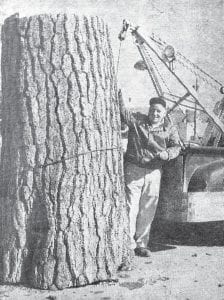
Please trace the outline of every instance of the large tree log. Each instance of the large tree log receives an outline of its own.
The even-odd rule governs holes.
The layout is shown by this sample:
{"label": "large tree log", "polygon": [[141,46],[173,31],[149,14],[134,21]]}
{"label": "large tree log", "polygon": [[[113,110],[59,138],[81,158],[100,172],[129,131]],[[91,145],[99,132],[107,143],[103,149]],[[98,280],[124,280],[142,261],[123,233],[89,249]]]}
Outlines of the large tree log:
{"label": "large tree log", "polygon": [[2,282],[17,283],[27,283],[40,288],[79,286],[113,278],[115,273],[123,258],[128,256],[128,220],[124,192],[119,112],[117,97],[117,91],[111,46],[107,26],[97,17],[89,18],[60,14],[56,16],[42,15],[20,19],[16,14],[5,21],[2,32],[2,46],[3,136],[0,185],[1,191],[1,217],[0,240],[1,259],[0,273]]}

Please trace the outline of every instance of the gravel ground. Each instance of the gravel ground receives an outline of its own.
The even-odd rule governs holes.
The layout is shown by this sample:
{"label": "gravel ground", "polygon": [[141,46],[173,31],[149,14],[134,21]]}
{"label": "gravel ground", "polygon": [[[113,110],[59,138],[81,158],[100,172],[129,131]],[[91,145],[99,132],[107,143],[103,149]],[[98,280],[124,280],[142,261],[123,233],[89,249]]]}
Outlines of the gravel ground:
{"label": "gravel ground", "polygon": [[85,299],[95,300],[130,299],[152,300],[161,299],[178,299],[183,300],[204,299],[202,300],[224,299],[224,268],[223,229],[223,223],[217,223],[213,224],[206,224],[179,226],[161,224],[153,230],[150,247],[152,252],[151,257],[145,258],[135,257],[134,264],[134,270],[129,272],[118,272],[118,282],[105,283],[78,288],[73,288],[60,291],[42,291],[19,286],[0,286],[0,299],[46,299],[53,300],[76,299],[80,300]]}

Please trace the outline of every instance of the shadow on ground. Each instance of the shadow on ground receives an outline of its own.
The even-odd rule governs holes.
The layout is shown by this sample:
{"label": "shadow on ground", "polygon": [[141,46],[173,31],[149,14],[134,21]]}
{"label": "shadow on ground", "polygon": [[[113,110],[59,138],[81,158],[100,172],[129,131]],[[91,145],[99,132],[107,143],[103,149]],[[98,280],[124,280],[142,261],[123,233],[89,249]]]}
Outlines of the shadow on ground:
{"label": "shadow on ground", "polygon": [[197,223],[178,223],[156,220],[153,224],[151,232],[150,240],[151,242],[149,246],[152,252],[159,251],[167,250],[175,248],[174,245],[197,246],[224,246],[224,221],[213,222]]}

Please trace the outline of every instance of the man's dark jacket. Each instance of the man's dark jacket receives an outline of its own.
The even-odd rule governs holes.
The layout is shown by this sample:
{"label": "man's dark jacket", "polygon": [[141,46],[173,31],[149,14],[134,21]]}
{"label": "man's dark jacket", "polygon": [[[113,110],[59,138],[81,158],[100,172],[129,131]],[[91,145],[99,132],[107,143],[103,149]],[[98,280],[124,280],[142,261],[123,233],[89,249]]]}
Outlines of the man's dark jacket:
{"label": "man's dark jacket", "polygon": [[149,122],[147,115],[144,118],[138,119],[138,114],[134,114],[129,111],[125,106],[122,97],[119,99],[120,103],[121,120],[129,126],[128,141],[127,150],[125,156],[125,161],[133,163],[141,167],[150,168],[150,169],[159,168],[164,164],[164,160],[159,159],[159,153],[165,150],[168,154],[168,160],[176,158],[179,154],[181,149],[179,135],[177,129],[165,117],[164,123],[158,126],[153,128]]}

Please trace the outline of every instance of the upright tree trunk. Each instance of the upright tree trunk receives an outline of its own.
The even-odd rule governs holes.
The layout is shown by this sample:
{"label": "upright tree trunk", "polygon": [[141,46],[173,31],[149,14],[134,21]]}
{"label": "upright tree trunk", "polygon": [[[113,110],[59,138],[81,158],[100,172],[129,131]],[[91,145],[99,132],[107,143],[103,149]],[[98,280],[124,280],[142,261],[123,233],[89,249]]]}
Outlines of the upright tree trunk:
{"label": "upright tree trunk", "polygon": [[124,191],[119,111],[117,99],[116,81],[113,62],[113,58],[107,26],[97,17],[89,18],[60,14],[55,17],[47,14],[20,19],[16,14],[6,20],[2,32],[2,47],[3,135],[0,187],[1,191],[0,207],[1,211],[0,246],[2,260],[0,268],[1,281],[12,283],[27,283],[40,288],[79,286],[113,278],[114,274],[124,257],[128,257],[128,222]]}

